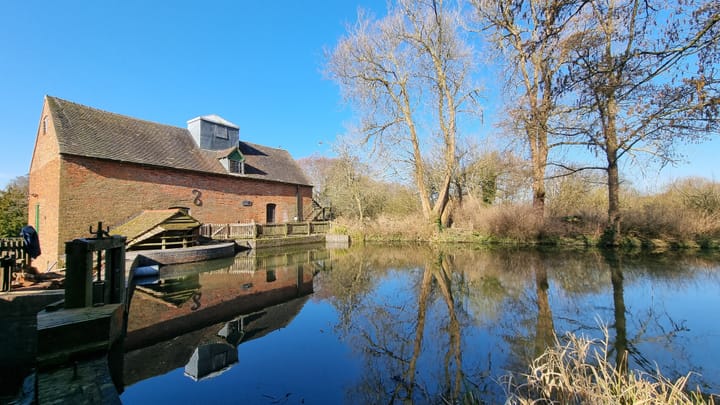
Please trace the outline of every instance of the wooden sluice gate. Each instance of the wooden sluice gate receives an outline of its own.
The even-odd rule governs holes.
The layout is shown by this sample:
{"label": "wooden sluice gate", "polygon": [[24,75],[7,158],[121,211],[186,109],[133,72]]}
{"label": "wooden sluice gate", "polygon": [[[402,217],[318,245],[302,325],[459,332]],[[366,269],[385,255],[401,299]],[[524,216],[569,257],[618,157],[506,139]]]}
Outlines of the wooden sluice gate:
{"label": "wooden sluice gate", "polygon": [[[76,393],[71,387],[93,385],[92,381],[115,381],[115,386],[122,389],[121,372],[113,373],[113,365],[99,367],[97,361],[109,363],[114,352],[122,357],[120,349],[127,325],[128,294],[125,281],[125,236],[108,236],[99,222],[95,238],[76,239],[65,244],[67,261],[64,300],[47,307],[37,315],[37,363],[39,370],[37,377],[37,403],[70,401]],[[97,391],[103,393],[102,402],[119,403],[117,391],[104,388]]]}

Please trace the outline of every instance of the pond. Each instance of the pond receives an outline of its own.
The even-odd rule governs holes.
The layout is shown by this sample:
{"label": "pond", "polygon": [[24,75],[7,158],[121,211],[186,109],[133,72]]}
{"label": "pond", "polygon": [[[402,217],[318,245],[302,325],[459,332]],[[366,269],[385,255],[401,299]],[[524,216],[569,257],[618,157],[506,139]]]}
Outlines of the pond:
{"label": "pond", "polygon": [[600,339],[607,328],[611,359],[628,350],[630,368],[652,372],[659,368],[664,376],[675,378],[693,371],[689,387],[699,386],[707,393],[720,393],[720,314],[720,259],[701,255],[620,255],[591,251],[479,250],[466,247],[368,246],[337,250],[317,248],[270,255],[238,256],[232,260],[207,264],[202,268],[166,269],[162,280],[139,287],[132,300],[125,348],[122,403],[388,403],[408,401],[414,403],[450,403],[467,391],[492,404],[505,398],[503,379],[509,372],[525,372],[531,360],[566,332]]}

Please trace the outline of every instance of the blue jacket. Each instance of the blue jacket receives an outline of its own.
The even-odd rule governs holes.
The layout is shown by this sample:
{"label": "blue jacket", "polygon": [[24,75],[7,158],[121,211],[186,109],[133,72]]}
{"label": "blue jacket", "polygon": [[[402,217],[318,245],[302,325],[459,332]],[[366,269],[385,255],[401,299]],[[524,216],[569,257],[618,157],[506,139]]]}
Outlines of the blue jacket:
{"label": "blue jacket", "polygon": [[38,235],[35,229],[31,225],[26,225],[21,229],[20,236],[22,236],[24,240],[24,249],[27,254],[33,259],[37,257],[41,254],[40,244]]}

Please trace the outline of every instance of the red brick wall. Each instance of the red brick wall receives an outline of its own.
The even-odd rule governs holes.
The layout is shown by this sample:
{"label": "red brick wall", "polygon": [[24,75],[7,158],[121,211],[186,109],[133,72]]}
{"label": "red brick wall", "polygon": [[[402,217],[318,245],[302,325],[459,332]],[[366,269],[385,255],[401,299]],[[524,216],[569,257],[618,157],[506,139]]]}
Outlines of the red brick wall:
{"label": "red brick wall", "polygon": [[[58,227],[60,171],[60,157],[58,153],[58,144],[54,126],[48,111],[47,103],[45,102],[41,116],[29,173],[28,223],[37,229],[41,243],[42,255],[33,261],[33,265],[40,271],[45,271],[57,261],[57,247],[60,243],[58,239]],[[36,223],[36,210],[39,210],[39,223]],[[48,117],[46,125],[43,124],[43,118]]]}
{"label": "red brick wall", "polygon": [[[253,221],[263,223],[266,219],[266,204],[276,204],[276,222],[293,221],[297,214],[297,186],[233,176],[211,175],[190,172],[72,156],[63,156],[62,163],[59,240],[63,242],[77,237],[88,236],[88,226],[96,227],[98,221],[111,226],[120,224],[143,210],[168,208],[175,206],[190,207],[190,215],[203,223],[240,223]],[[311,187],[300,186],[304,206],[311,205]],[[253,203],[248,207],[242,204],[246,200]]]}

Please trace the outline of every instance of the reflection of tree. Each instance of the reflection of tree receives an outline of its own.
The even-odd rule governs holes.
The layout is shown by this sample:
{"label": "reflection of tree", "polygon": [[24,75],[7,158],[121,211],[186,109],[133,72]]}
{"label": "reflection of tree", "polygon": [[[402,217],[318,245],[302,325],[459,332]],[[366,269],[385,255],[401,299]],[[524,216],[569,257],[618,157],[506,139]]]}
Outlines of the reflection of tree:
{"label": "reflection of tree", "polygon": [[[354,400],[362,397],[362,402],[438,401],[442,398],[453,400],[458,398],[463,387],[462,350],[462,328],[456,296],[463,288],[463,278],[453,272],[452,257],[439,252],[428,254],[412,254],[416,259],[415,266],[403,261],[403,270],[386,270],[387,266],[373,266],[374,257],[360,254],[353,259],[344,256],[342,266],[335,262],[332,270],[346,274],[329,275],[322,283],[340,295],[333,295],[332,301],[341,313],[341,330],[362,354],[367,364],[361,381],[351,393]],[[370,288],[379,275],[408,281],[409,289],[387,295]],[[360,288],[351,288],[354,279],[360,281]]]}
{"label": "reflection of tree", "polygon": [[514,355],[509,360],[508,366],[512,369],[524,369],[534,359],[545,351],[548,346],[554,344],[555,336],[555,329],[549,294],[550,287],[547,268],[547,256],[541,252],[522,252],[522,268],[527,269],[529,274],[525,276],[526,282],[533,282],[532,286],[528,285],[525,293],[511,304],[512,310],[506,314],[507,330],[503,338],[509,344],[510,352]]}
{"label": "reflection of tree", "polygon": [[[669,313],[661,308],[656,308],[651,291],[645,294],[644,304],[649,308],[645,311],[627,307],[625,300],[625,281],[634,277],[650,278],[659,276],[667,279],[677,288],[686,280],[690,278],[687,269],[691,268],[669,255],[657,257],[623,255],[613,251],[603,252],[603,258],[611,277],[615,339],[611,347],[615,354],[615,364],[617,369],[624,372],[639,368],[651,374],[657,370],[656,356],[662,352],[658,350],[658,345],[665,345],[664,351],[673,352],[673,363],[668,366],[673,370],[663,369],[663,375],[675,378],[685,374],[689,370],[699,370],[699,368],[690,363],[682,344],[676,340],[689,330],[684,327],[684,320],[674,320]],[[627,328],[630,320],[630,329]],[[684,362],[685,366],[680,365]]]}
{"label": "reflection of tree", "polygon": [[[397,383],[392,393],[390,403],[399,398],[402,399],[412,400],[413,396],[413,389],[415,385],[416,370],[417,364],[422,348],[422,343],[424,335],[427,310],[427,303],[430,292],[432,277],[431,272],[425,269],[422,280],[418,302],[418,314],[415,329],[412,354],[407,369],[402,379],[396,378]],[[403,358],[399,358],[400,362],[405,362]]]}
{"label": "reflection of tree", "polygon": [[[447,331],[449,338],[449,347],[444,359],[444,365],[445,385],[447,391],[452,387],[452,392],[445,392],[446,396],[454,399],[458,398],[463,378],[462,373],[461,331],[452,290],[452,279],[451,268],[444,254],[440,254],[440,257],[436,265],[432,267],[434,279],[436,280],[443,299],[446,304],[448,311],[448,322]],[[451,360],[455,360],[455,370],[454,381],[451,383]]]}
{"label": "reflection of tree", "polygon": [[553,318],[548,296],[549,284],[547,274],[547,269],[541,257],[535,264],[534,268],[535,272],[535,280],[537,307],[537,319],[535,337],[535,355],[537,356],[546,350],[546,348],[553,344],[555,333]]}
{"label": "reflection of tree", "polygon": [[[360,354],[364,365],[361,379],[347,394],[355,402],[380,403],[391,401],[440,402],[445,399],[460,400],[464,390],[470,389],[486,398],[500,394],[501,388],[492,380],[507,370],[525,371],[532,360],[554,341],[554,332],[561,336],[567,331],[600,338],[597,320],[611,324],[613,360],[619,361],[627,348],[629,367],[654,371],[652,363],[664,354],[684,361],[677,338],[682,335],[683,322],[674,322],[671,315],[644,293],[641,300],[629,295],[638,288],[636,284],[651,281],[653,285],[665,283],[675,286],[696,282],[688,270],[712,272],[717,262],[706,263],[695,258],[682,261],[665,258],[630,256],[619,253],[614,257],[598,252],[483,250],[444,247],[442,252],[424,247],[375,247],[354,249],[335,254],[331,270],[321,272],[316,279],[316,296],[326,298],[340,313],[338,329],[343,339]],[[680,364],[677,371],[699,368]],[[657,351],[658,345],[667,345],[661,353]],[[489,347],[486,354],[479,353],[483,347]]]}
{"label": "reflection of tree", "polygon": [[628,346],[627,333],[626,310],[624,296],[624,287],[623,283],[624,279],[619,258],[615,252],[608,251],[604,253],[605,260],[610,267],[613,297],[614,319],[614,327],[616,334],[614,348],[616,355],[616,368],[622,372],[627,372],[627,356]]}

